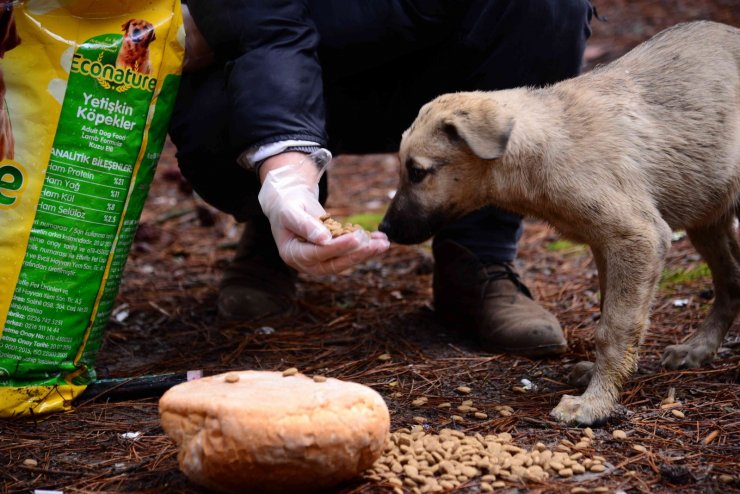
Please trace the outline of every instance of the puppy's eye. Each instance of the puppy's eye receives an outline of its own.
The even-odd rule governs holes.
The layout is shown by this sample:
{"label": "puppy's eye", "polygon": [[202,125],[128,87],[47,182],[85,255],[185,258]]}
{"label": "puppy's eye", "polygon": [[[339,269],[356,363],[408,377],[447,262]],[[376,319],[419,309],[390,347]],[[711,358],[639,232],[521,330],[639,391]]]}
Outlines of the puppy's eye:
{"label": "puppy's eye", "polygon": [[430,173],[430,169],[422,168],[417,166],[412,159],[408,159],[405,164],[408,177],[410,182],[414,184],[417,184],[424,180],[425,177]]}
{"label": "puppy's eye", "polygon": [[421,182],[427,175],[429,173],[428,170],[412,166],[408,168],[408,177],[410,182],[416,184]]}

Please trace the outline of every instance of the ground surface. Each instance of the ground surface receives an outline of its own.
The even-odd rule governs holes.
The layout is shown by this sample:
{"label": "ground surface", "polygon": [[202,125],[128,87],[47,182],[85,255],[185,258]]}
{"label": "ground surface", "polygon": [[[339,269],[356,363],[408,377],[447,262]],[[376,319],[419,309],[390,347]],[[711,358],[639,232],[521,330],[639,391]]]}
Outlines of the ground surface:
{"label": "ground surface", "polygon": [[[143,226],[131,255],[119,297],[118,309],[99,357],[98,368],[102,376],[125,377],[202,369],[208,374],[234,369],[283,369],[294,365],[309,374],[318,373],[371,385],[384,396],[390,409],[394,429],[414,424],[413,417],[424,417],[430,430],[452,426],[467,431],[512,433],[517,444],[527,447],[539,441],[552,445],[565,438],[578,438],[580,431],[553,423],[547,414],[563,393],[576,393],[563,379],[572,364],[592,357],[591,331],[598,315],[597,278],[590,255],[583,247],[562,242],[557,233],[537,221],[528,221],[521,247],[520,269],[537,299],[558,316],[567,334],[570,350],[560,358],[538,360],[482,353],[466,335],[441,327],[431,307],[431,256],[428,246],[400,247],[344,276],[302,277],[299,286],[302,313],[294,318],[242,325],[217,320],[214,308],[217,283],[239,233],[232,220],[200,204],[180,181],[168,146],[143,217]],[[664,346],[684,340],[708,310],[712,296],[710,280],[686,238],[675,241],[654,314],[652,328],[642,348],[639,371],[627,385],[621,398],[626,410],[596,433],[591,453],[604,456],[610,468],[603,474],[537,484],[510,484],[505,492],[569,492],[575,486],[608,487],[610,492],[740,492],[739,324],[731,330],[719,359],[702,370],[662,371],[658,362]],[[4,493],[56,488],[65,492],[206,492],[191,483],[178,471],[175,448],[159,427],[156,398],[83,402],[71,413],[36,419],[0,423],[0,490]],[[586,65],[608,61],[664,27],[686,19],[707,18],[740,25],[737,3],[731,0],[661,1],[613,0],[598,7],[608,23],[595,22]],[[335,160],[329,211],[336,217],[382,210],[396,181],[397,162],[389,155]],[[468,385],[477,407],[488,413],[489,419],[450,424],[450,412],[435,407],[443,401],[460,402],[454,387]],[[672,387],[685,418],[678,418],[659,405]],[[342,492],[388,492],[388,487],[359,482],[342,488]],[[537,389],[522,394],[512,391],[526,377]],[[492,409],[498,405],[511,405],[516,414],[504,418]],[[615,428],[627,432],[626,442],[611,439]],[[429,404],[416,409],[410,402],[427,395]],[[475,480],[456,492],[478,492]],[[718,480],[721,475],[734,476],[734,484]],[[134,440],[121,435],[130,432],[142,433]],[[645,445],[647,452],[634,451],[633,444]],[[37,460],[37,466],[23,465],[25,459]],[[377,359],[387,352],[391,360]]]}

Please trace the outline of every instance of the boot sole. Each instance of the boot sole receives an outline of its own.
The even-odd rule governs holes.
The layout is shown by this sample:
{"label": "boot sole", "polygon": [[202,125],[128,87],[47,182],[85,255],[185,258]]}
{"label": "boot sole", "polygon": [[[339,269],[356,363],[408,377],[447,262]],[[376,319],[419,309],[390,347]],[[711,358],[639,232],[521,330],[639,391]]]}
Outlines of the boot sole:
{"label": "boot sole", "polygon": [[278,318],[289,317],[297,314],[298,310],[297,305],[293,304],[283,310],[282,310],[261,314],[241,314],[237,312],[228,311],[224,309],[219,305],[217,307],[217,314],[219,319],[230,321],[258,321],[270,318]]}
{"label": "boot sole", "polygon": [[487,351],[499,354],[508,354],[532,357],[552,356],[564,354],[567,350],[567,344],[555,344],[551,345],[544,345],[535,347],[519,348],[496,347],[495,349],[491,348],[483,348]]}

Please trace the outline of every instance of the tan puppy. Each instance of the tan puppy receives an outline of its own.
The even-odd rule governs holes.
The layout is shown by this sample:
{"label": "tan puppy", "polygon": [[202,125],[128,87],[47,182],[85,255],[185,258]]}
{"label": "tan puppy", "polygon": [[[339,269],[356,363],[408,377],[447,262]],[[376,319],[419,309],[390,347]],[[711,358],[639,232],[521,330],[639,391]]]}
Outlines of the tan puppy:
{"label": "tan puppy", "polygon": [[649,323],[650,309],[671,240],[671,229],[684,228],[712,271],[716,299],[710,313],[687,343],[667,347],[662,364],[669,368],[698,367],[711,361],[740,308],[740,249],[734,224],[740,196],[740,29],[712,22],[694,22],[667,29],[611,64],[547,88],[447,94],[425,105],[413,125],[404,133],[400,149],[402,167],[400,185],[380,228],[399,243],[416,243],[429,238],[442,224],[488,204],[547,220],[567,236],[590,246],[599,272],[602,316],[595,331],[596,364],[577,368],[593,373],[586,391],[579,397],[565,395],[551,414],[562,422],[592,424],[606,420],[616,405],[622,386],[636,368],[640,341]]}
{"label": "tan puppy", "polygon": [[122,29],[124,33],[121,47],[116,62],[116,66],[120,67],[129,68],[140,73],[147,74],[151,74],[151,65],[149,57],[149,45],[156,39],[153,25],[149,22],[141,19],[131,19],[122,25]]}

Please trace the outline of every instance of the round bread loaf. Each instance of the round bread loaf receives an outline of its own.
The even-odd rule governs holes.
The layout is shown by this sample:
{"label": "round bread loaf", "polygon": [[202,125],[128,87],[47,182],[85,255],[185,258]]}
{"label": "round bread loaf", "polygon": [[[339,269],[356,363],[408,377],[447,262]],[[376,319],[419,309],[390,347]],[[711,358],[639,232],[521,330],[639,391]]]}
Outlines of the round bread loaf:
{"label": "round bread loaf", "polygon": [[301,374],[284,377],[280,372],[240,371],[203,378],[178,385],[165,392],[159,403],[162,428],[179,446],[178,460],[181,470],[194,482],[222,492],[284,493],[318,491],[352,478],[371,466],[382,453],[389,433],[390,421],[386,404],[377,392],[360,384],[333,379],[315,380]]}

